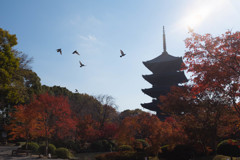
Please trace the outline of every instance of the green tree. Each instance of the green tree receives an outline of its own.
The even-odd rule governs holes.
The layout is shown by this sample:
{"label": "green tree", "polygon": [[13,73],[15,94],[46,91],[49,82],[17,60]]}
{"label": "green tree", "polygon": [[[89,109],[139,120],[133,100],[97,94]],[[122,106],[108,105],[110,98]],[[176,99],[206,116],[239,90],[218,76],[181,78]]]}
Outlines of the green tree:
{"label": "green tree", "polygon": [[3,111],[8,104],[18,103],[23,101],[22,97],[18,94],[18,90],[15,89],[16,84],[17,84],[15,80],[14,79],[14,74],[18,71],[19,67],[19,59],[15,57],[14,53],[12,48],[17,44],[17,40],[16,35],[12,35],[7,31],[0,28],[0,109]]}

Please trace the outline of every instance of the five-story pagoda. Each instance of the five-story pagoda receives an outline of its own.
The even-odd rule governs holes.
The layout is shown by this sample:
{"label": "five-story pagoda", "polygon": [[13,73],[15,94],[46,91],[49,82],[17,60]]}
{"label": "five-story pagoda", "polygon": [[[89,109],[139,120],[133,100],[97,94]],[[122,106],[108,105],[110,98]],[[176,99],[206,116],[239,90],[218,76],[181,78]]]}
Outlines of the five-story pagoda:
{"label": "five-story pagoda", "polygon": [[146,89],[142,89],[143,92],[153,98],[152,102],[148,103],[140,104],[145,108],[149,110],[154,111],[155,111],[158,117],[162,120],[164,120],[168,115],[159,109],[158,104],[160,103],[159,100],[160,95],[166,95],[170,90],[171,86],[176,86],[180,83],[186,82],[187,80],[183,71],[180,71],[181,66],[183,62],[181,57],[175,57],[168,54],[166,50],[166,41],[164,27],[163,28],[163,51],[161,55],[151,60],[143,62],[143,64],[153,73],[150,75],[143,75],[143,78],[147,81],[152,84],[152,88]]}

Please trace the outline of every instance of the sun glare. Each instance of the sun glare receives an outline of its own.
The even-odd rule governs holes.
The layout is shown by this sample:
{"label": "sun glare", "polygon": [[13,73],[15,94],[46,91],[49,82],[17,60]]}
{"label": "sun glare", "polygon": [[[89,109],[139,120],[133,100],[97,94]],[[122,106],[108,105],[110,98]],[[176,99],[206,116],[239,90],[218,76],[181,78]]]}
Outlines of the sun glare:
{"label": "sun glare", "polygon": [[198,25],[205,19],[209,12],[209,9],[205,8],[207,9],[202,9],[197,12],[196,12],[192,15],[188,17],[185,19],[185,23],[187,27],[194,28]]}
{"label": "sun glare", "polygon": [[194,29],[203,23],[204,20],[209,17],[218,9],[225,6],[224,5],[229,1],[225,0],[210,0],[205,3],[202,2],[204,1],[198,1],[201,2],[196,5],[193,5],[196,7],[192,7],[188,12],[187,15],[183,18],[181,23],[186,27],[183,28]]}
{"label": "sun glare", "polygon": [[193,29],[197,26],[201,24],[204,19],[208,16],[211,11],[211,8],[210,7],[206,7],[204,8],[200,8],[197,10],[193,11],[191,15],[190,15],[184,19],[184,25],[189,28]]}

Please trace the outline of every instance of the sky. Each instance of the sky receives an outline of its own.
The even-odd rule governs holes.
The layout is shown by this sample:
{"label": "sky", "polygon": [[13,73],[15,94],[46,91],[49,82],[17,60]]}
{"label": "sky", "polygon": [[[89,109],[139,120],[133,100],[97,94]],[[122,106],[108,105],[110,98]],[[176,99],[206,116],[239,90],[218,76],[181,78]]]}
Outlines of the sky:
{"label": "sky", "polygon": [[[134,109],[138,108],[147,111],[149,111],[141,107],[140,103],[148,103],[152,100],[150,96],[144,94],[140,89],[151,88],[151,84],[143,79],[142,75],[152,74],[141,62],[150,60],[160,55],[163,52],[162,27],[165,26],[167,52],[172,55],[178,57],[183,56],[186,50],[184,40],[189,37],[188,30],[189,27],[193,28],[196,33],[204,34],[209,33],[215,36],[221,35],[229,30],[234,31],[240,31],[240,0],[127,0],[37,0],[1,0],[0,21],[0,28],[7,30],[12,34],[16,34],[18,40],[18,44],[15,48],[33,58],[32,69],[41,79],[41,84],[49,86],[58,86],[65,87],[74,93],[76,88],[80,93],[84,93],[95,96],[102,94],[112,96],[115,100],[119,112],[128,109]],[[127,54],[120,59],[120,48]],[[80,56],[71,54],[75,49],[79,52]],[[55,50],[59,48],[62,49],[63,54],[61,55]],[[87,66],[79,68],[79,61]]]}

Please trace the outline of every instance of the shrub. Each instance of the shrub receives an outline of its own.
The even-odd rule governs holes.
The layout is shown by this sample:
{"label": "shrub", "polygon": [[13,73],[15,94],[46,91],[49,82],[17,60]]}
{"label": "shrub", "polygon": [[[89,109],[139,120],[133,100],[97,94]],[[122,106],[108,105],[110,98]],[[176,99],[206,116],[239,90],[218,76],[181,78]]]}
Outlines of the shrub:
{"label": "shrub", "polygon": [[120,146],[119,146],[118,150],[121,151],[132,151],[134,149],[129,145],[122,145]]}
{"label": "shrub", "polygon": [[160,148],[160,153],[158,155],[159,158],[165,158],[169,156],[175,147],[175,145],[165,145]]}
{"label": "shrub", "polygon": [[51,144],[49,144],[48,147],[48,153],[51,153],[52,155],[55,154],[56,149],[55,145]]}
{"label": "shrub", "polygon": [[16,146],[20,146],[22,144],[20,142],[16,142],[15,145]]}
{"label": "shrub", "polygon": [[71,158],[71,154],[67,148],[62,148],[64,147],[60,148],[57,148],[55,154],[56,152],[57,157],[60,158],[66,158],[70,159]]}
{"label": "shrub", "polygon": [[91,149],[95,151],[111,151],[112,149],[112,145],[109,141],[105,140],[99,140],[97,141],[92,143],[91,145]]}
{"label": "shrub", "polygon": [[[49,144],[48,147],[48,153],[51,153],[52,155],[55,154],[56,148],[53,144]],[[38,151],[40,154],[44,154],[45,156],[46,146],[47,145],[41,145],[38,150]]]}
{"label": "shrub", "polygon": [[143,148],[145,148],[149,147],[149,145],[147,141],[143,139],[137,139],[136,141],[140,142],[142,144]]}
{"label": "shrub", "polygon": [[156,149],[152,146],[148,146],[150,147],[145,148],[145,152],[147,156],[155,157],[158,153],[158,151],[156,151]]}
{"label": "shrub", "polygon": [[226,144],[230,144],[237,143],[237,141],[232,139],[227,139],[225,140],[224,140],[219,143],[218,142],[217,148],[221,145]]}
{"label": "shrub", "polygon": [[[29,142],[27,147],[29,147],[27,149],[32,150],[35,154],[38,150],[39,146],[37,143],[33,142]],[[25,143],[21,148],[24,149],[26,149],[26,145]]]}
{"label": "shrub", "polygon": [[239,157],[240,155],[240,150],[237,145],[235,145],[227,143],[224,143],[220,144],[217,148],[217,154],[222,155],[233,157]]}
{"label": "shrub", "polygon": [[135,151],[139,152],[144,150],[143,147],[142,143],[136,140],[136,141],[133,142],[133,146],[134,150],[137,150]]}
{"label": "shrub", "polygon": [[176,147],[174,149],[169,155],[168,159],[170,160],[174,160],[178,159],[185,160],[193,159],[195,156],[195,152],[192,146],[188,145],[176,145]]}

